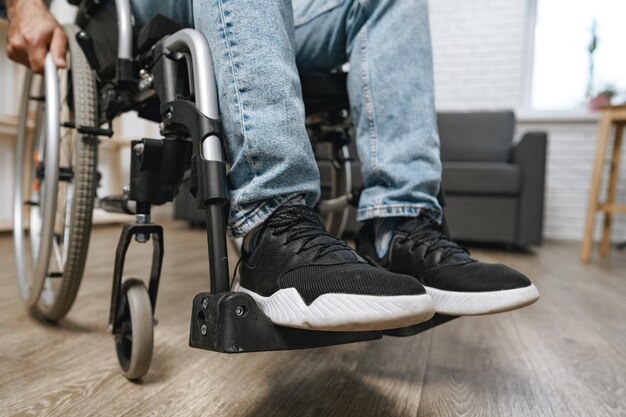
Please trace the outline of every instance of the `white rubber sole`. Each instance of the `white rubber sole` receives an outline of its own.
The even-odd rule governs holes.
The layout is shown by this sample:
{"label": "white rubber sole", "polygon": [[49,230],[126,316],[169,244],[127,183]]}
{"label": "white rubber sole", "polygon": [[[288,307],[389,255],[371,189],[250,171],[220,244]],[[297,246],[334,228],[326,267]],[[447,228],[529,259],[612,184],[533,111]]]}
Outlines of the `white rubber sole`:
{"label": "white rubber sole", "polygon": [[531,284],[530,286],[515,289],[489,292],[461,292],[447,291],[425,286],[426,291],[432,298],[434,302],[436,312],[441,314],[458,316],[491,314],[509,311],[524,307],[533,303],[539,299],[539,292],[535,286]]}
{"label": "white rubber sole", "polygon": [[321,295],[308,306],[295,288],[282,289],[267,297],[262,296],[239,285],[237,290],[248,294],[253,297],[263,312],[277,325],[313,330],[340,331],[359,331],[382,330],[409,326],[423,322],[431,318],[434,314],[434,303],[428,294],[398,296],[378,296],[330,293]]}

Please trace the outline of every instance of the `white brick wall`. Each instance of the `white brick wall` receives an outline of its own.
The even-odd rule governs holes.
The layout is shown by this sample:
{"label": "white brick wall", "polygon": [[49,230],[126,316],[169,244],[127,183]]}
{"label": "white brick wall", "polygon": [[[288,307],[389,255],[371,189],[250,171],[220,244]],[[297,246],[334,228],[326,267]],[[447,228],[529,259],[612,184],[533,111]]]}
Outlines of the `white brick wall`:
{"label": "white brick wall", "polygon": [[[545,207],[545,236],[551,238],[569,240],[578,240],[582,239],[586,217],[589,193],[595,156],[598,130],[597,122],[525,122],[521,121],[518,125],[518,131],[541,130],[549,132],[548,164],[547,169]],[[626,149],[622,149],[622,153],[617,196],[621,202],[626,203]],[[626,241],[626,216],[618,214],[612,228],[612,240],[616,242]],[[604,192],[608,176],[608,162],[605,166],[601,200],[605,198]],[[601,219],[599,214],[596,219],[595,237],[600,237]],[[605,157],[607,161],[612,151],[609,147]]]}
{"label": "white brick wall", "polygon": [[435,71],[436,99],[438,108],[455,110],[517,108],[522,104],[523,96],[524,61],[525,47],[526,0],[430,0],[430,13]]}
{"label": "white brick wall", "polygon": [[[430,13],[435,71],[436,103],[439,110],[483,110],[511,108],[523,117],[517,127],[518,135],[529,130],[541,130],[549,132],[549,143],[546,184],[545,237],[555,239],[580,240],[583,234],[597,137],[597,122],[590,120],[584,122],[564,119],[558,120],[532,121],[524,116],[525,93],[528,87],[525,83],[529,65],[529,18],[532,18],[528,0],[430,0]],[[626,215],[617,216],[613,229],[613,241],[626,241]],[[621,171],[618,199],[626,203],[626,153],[625,149]],[[596,236],[600,225],[597,221]]]}

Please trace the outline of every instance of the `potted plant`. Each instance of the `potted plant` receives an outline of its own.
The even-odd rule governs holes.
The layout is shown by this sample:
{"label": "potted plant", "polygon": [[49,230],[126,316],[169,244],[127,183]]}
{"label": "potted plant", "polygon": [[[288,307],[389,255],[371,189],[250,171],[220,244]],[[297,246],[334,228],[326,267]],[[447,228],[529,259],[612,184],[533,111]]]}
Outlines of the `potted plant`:
{"label": "potted plant", "polygon": [[614,86],[609,85],[604,88],[599,92],[594,97],[589,100],[588,106],[590,111],[597,111],[603,106],[610,105],[612,99],[617,93],[617,92]]}

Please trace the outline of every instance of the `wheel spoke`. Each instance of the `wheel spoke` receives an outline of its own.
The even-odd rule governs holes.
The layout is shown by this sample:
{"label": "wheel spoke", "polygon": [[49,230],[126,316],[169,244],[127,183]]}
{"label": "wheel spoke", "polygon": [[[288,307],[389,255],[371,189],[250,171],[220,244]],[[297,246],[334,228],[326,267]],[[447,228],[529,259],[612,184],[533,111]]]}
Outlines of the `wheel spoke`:
{"label": "wheel spoke", "polygon": [[64,265],[64,259],[61,252],[59,245],[59,240],[60,236],[55,234],[52,239],[54,253],[57,264],[60,270],[63,271]]}
{"label": "wheel spoke", "polygon": [[65,220],[64,224],[63,257],[63,266],[67,260],[69,248],[70,225],[71,223],[71,207],[73,196],[73,184],[69,183],[67,186],[66,195]]}

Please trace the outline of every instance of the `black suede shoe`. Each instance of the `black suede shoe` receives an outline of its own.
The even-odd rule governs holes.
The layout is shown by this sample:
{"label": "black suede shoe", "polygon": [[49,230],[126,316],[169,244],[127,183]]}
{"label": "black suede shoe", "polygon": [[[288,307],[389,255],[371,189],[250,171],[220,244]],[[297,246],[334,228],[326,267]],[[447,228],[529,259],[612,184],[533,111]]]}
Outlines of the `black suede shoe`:
{"label": "black suede shoe", "polygon": [[539,297],[538,291],[526,276],[504,265],[483,263],[471,258],[468,251],[450,240],[443,234],[439,225],[426,216],[404,220],[395,227],[390,246],[383,258],[378,257],[375,247],[375,232],[372,222],[368,222],[359,232],[356,240],[358,252],[372,264],[388,271],[410,275],[419,279],[433,299],[437,313],[449,315],[476,315],[496,313],[512,310],[526,306],[536,301]]}
{"label": "black suede shoe", "polygon": [[412,277],[381,270],[370,265],[345,243],[325,231],[317,215],[307,206],[285,206],[275,211],[259,230],[248,235],[244,241],[240,266],[240,284],[237,290],[250,294],[264,312],[274,323],[285,326],[317,330],[357,331],[389,329],[412,325],[428,320],[434,313],[432,300],[419,281]]}

